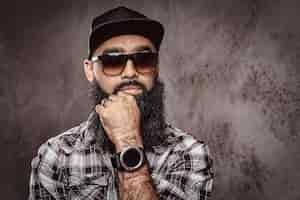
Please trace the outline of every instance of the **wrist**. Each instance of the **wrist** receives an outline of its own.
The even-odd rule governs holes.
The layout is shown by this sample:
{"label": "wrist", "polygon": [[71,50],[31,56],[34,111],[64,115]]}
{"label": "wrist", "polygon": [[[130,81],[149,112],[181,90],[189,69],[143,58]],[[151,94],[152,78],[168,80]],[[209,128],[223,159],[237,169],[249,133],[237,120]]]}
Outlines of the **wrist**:
{"label": "wrist", "polygon": [[112,166],[118,170],[119,171],[123,171],[132,172],[136,171],[143,166],[146,161],[146,155],[143,149],[143,148],[135,146],[129,146],[125,148],[120,152],[115,153],[111,158]]}
{"label": "wrist", "polygon": [[117,153],[120,152],[121,152],[128,147],[139,147],[143,148],[143,144],[141,142],[133,141],[129,141],[131,142],[125,141],[127,142],[120,142],[116,144],[115,145],[115,149]]}
{"label": "wrist", "polygon": [[120,171],[118,172],[119,174],[120,179],[122,182],[139,183],[147,181],[152,181],[151,177],[148,170],[149,170],[147,164],[145,163],[142,167],[137,170],[132,172]]}
{"label": "wrist", "polygon": [[129,133],[120,134],[121,136],[113,142],[115,146],[116,152],[120,152],[125,148],[129,146],[134,146],[143,148],[143,143],[141,138],[140,135],[139,131],[133,131]]}

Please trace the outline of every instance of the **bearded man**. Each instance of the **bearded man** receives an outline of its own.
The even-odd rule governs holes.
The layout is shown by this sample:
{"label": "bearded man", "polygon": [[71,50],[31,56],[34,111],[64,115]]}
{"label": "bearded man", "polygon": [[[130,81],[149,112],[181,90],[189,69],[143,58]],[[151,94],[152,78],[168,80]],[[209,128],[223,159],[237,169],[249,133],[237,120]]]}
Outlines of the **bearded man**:
{"label": "bearded man", "polygon": [[88,58],[84,60],[84,69],[87,79],[90,83],[90,93],[93,100],[93,108],[87,120],[57,136],[50,139],[39,148],[38,155],[32,160],[32,169],[30,181],[30,192],[29,199],[72,199],[145,200],[153,200],[158,199],[167,200],[196,199],[205,200],[211,194],[213,178],[212,165],[207,145],[188,134],[166,122],[164,114],[164,84],[159,78],[159,49],[164,33],[162,24],[126,7],[119,7],[108,11],[94,19],[92,23],[92,29],[89,40],[89,53]]}

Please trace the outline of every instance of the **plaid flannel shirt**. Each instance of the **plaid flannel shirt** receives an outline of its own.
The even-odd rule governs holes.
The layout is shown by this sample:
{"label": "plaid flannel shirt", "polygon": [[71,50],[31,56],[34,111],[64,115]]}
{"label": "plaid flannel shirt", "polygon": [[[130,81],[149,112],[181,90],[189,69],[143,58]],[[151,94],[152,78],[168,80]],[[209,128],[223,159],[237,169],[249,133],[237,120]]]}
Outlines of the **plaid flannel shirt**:
{"label": "plaid flannel shirt", "polygon": [[[39,148],[38,154],[31,162],[32,167],[30,179],[29,194],[29,200],[50,200],[54,199],[69,200],[115,200],[119,199],[117,177],[117,173],[113,167],[110,160],[111,154],[103,150],[97,142],[93,142],[96,134],[88,128],[90,124],[88,120],[75,127],[64,132],[55,137],[51,138]],[[203,142],[197,141],[190,135],[166,123],[166,130],[170,136],[168,138],[168,145],[155,146],[154,151],[146,151],[146,155],[154,187],[158,195],[160,200],[206,200],[211,193],[213,180],[212,163],[209,153],[208,146]]]}

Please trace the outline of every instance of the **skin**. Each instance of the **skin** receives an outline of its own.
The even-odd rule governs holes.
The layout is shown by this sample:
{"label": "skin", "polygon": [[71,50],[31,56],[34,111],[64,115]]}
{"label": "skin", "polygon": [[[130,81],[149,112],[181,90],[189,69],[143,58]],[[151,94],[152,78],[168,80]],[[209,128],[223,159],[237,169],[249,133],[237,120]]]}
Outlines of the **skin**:
{"label": "skin", "polygon": [[[84,62],[84,66],[85,72],[87,79],[91,82],[93,79],[95,77],[101,88],[107,93],[112,94],[113,90],[116,86],[122,82],[125,82],[131,79],[136,80],[143,84],[149,91],[153,86],[155,74],[148,74],[146,75],[140,74],[135,70],[133,62],[130,60],[127,61],[126,68],[120,76],[108,76],[103,73],[101,67],[101,63],[92,63],[91,61],[86,59]],[[142,36],[136,35],[123,35],[119,36],[113,37],[101,44],[95,51],[93,55],[101,55],[108,50],[115,48],[116,50],[112,52],[131,53],[143,50],[143,47],[147,47],[153,51],[156,52],[155,48],[152,42],[148,39]],[[141,93],[141,90],[137,91],[125,91],[128,93],[135,95]]]}
{"label": "skin", "polygon": [[[143,147],[140,125],[140,112],[134,97],[134,95],[142,94],[143,90],[139,88],[119,91],[117,94],[113,94],[114,89],[121,83],[131,80],[135,80],[144,85],[148,91],[152,89],[155,79],[158,74],[158,69],[156,72],[148,74],[139,74],[135,69],[133,62],[129,59],[124,70],[119,76],[107,76],[102,72],[101,63],[91,61],[86,59],[84,62],[84,69],[87,80],[91,82],[95,78],[102,89],[110,95],[108,101],[106,101],[104,105],[100,104],[95,107],[95,109],[108,136],[115,146],[117,152],[121,151],[128,146],[138,146]],[[119,172],[119,189],[122,200],[132,200],[136,199],[143,200],[150,200],[159,199],[153,187],[151,177],[148,166],[146,164],[139,169],[133,172]],[[142,36],[136,35],[122,35],[120,36],[112,37],[98,46],[93,55],[100,55],[108,51],[127,53],[131,53],[144,50],[145,48],[155,52],[156,50],[152,42],[148,39]]]}

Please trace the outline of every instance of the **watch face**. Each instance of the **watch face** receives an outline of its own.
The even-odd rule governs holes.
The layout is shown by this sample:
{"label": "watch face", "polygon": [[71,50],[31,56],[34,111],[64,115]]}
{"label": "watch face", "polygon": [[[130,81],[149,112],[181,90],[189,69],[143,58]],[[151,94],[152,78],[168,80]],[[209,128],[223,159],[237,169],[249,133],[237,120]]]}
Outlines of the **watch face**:
{"label": "watch face", "polygon": [[132,149],[128,149],[123,155],[122,159],[125,164],[130,168],[135,167],[139,164],[142,158],[140,152],[133,148]]}
{"label": "watch face", "polygon": [[138,147],[129,147],[120,153],[119,162],[120,160],[120,165],[127,171],[133,171],[137,169],[143,165],[145,159],[143,151],[143,149]]}

